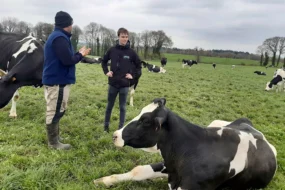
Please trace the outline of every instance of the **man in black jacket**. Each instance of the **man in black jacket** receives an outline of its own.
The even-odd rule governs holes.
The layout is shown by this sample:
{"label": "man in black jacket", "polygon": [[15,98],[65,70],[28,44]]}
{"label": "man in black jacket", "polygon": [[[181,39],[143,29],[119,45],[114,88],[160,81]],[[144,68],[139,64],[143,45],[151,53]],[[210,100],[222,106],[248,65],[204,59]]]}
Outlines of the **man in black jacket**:
{"label": "man in black jacket", "polygon": [[[108,91],[108,102],[105,115],[104,131],[109,132],[109,126],[111,114],[116,98],[119,92],[120,119],[119,124],[119,129],[124,125],[126,112],[126,107],[127,97],[130,85],[130,80],[137,77],[137,76],[141,75],[141,64],[140,60],[138,56],[134,50],[130,48],[130,42],[128,39],[128,34],[129,34],[128,30],[124,28],[120,28],[117,33],[119,39],[116,41],[116,45],[108,50],[104,56],[102,62],[102,66],[104,74],[108,77],[109,86]],[[111,66],[109,71],[107,64],[110,59],[111,61]]]}

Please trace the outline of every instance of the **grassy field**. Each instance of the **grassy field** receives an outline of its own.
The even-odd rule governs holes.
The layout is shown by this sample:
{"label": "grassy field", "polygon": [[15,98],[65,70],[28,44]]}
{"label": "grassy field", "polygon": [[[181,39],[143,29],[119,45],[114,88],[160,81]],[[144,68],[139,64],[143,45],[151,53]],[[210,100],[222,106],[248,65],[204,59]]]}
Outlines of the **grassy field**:
{"label": "grassy field", "polygon": [[[259,66],[259,61],[252,60],[246,59],[240,59],[226,58],[214,57],[200,56],[200,62],[202,63],[206,63],[211,64],[213,63],[225,65],[240,65],[255,66]],[[189,59],[196,60],[196,56],[192,55],[173,54],[171,54],[165,53],[164,56],[167,57],[169,63],[170,62],[178,62],[178,59],[181,64],[182,60],[183,59]],[[282,66],[282,63],[281,64]]]}
{"label": "grassy field", "polygon": [[[20,90],[20,98],[17,109],[18,119],[8,119],[10,104],[0,111],[0,189],[6,190],[25,189],[46,189],[83,190],[90,189],[103,190],[107,187],[93,185],[93,180],[107,175],[126,172],[139,164],[147,164],[162,161],[161,156],[148,153],[128,147],[121,149],[116,148],[112,143],[112,132],[116,130],[119,120],[118,99],[115,105],[111,120],[111,134],[103,133],[103,122],[106,103],[107,87],[107,79],[103,74],[100,65],[78,64],[77,69],[77,82],[72,88],[68,111],[61,121],[61,136],[65,138],[65,143],[69,143],[74,147],[69,151],[60,151],[49,149],[47,145],[45,129],[45,102],[42,89],[35,89],[31,87],[25,87]],[[272,79],[274,68],[266,69],[259,67],[236,66],[235,70],[229,65],[218,64],[215,70],[210,64],[202,64],[194,65],[191,69],[187,68],[182,69],[181,64],[173,61],[169,58],[166,68],[167,72],[163,74],[148,73],[144,68],[135,96],[134,107],[127,107],[127,120],[130,120],[138,114],[143,107],[151,102],[155,98],[164,96],[167,100],[167,107],[193,123],[205,126],[215,119],[232,120],[242,117],[246,117],[250,119],[258,130],[262,131],[269,141],[276,147],[278,154],[278,170],[274,178],[266,190],[285,190],[285,148],[284,141],[285,137],[284,122],[284,93],[264,92],[266,82]],[[141,182],[126,182],[118,184],[111,188],[115,190],[161,190],[168,189],[167,179],[157,179]],[[255,70],[266,71],[267,76],[260,76],[253,74]]]}

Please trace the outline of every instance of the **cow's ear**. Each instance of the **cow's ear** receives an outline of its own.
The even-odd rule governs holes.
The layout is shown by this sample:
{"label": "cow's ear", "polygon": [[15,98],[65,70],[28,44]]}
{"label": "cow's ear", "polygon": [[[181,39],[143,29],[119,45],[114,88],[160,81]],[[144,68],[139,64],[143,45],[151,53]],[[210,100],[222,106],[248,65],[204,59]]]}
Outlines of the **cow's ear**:
{"label": "cow's ear", "polygon": [[6,75],[7,73],[4,71],[0,69],[0,77],[2,77]]}
{"label": "cow's ear", "polygon": [[154,103],[158,103],[160,107],[161,106],[165,106],[166,103],[166,99],[164,98],[157,98],[153,100]]}

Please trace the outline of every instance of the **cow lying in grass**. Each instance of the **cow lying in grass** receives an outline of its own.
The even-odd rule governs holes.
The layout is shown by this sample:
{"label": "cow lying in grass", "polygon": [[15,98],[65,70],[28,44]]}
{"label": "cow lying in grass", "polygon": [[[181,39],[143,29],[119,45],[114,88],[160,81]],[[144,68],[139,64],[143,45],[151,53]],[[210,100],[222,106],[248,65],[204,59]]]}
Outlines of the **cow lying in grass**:
{"label": "cow lying in grass", "polygon": [[168,184],[171,189],[213,190],[218,189],[229,188],[235,190],[243,190],[251,188],[264,188],[269,184],[275,174],[277,168],[276,149],[268,142],[263,134],[254,128],[252,123],[247,119],[241,118],[231,122],[215,120],[206,128],[193,124],[182,118],[173,112],[165,106],[166,100],[163,98],[157,98],[150,104],[143,108],[139,115],[132,120],[125,126],[121,129],[114,132],[113,139],[115,146],[119,147],[130,146],[134,148],[140,148],[146,151],[160,153],[163,158],[163,162],[148,165],[138,166],[129,172],[122,174],[117,174],[101,178],[94,181],[95,184],[99,183],[103,183],[108,186],[112,185],[121,181],[132,180],[138,181],[148,179],[160,177],[168,177]]}
{"label": "cow lying in grass", "polygon": [[86,63],[91,64],[96,63],[101,64],[102,60],[102,58],[98,57],[100,58],[93,58],[87,57],[83,57],[81,61],[82,63]]}
{"label": "cow lying in grass", "polygon": [[140,62],[142,63],[144,68],[147,68],[149,72],[161,73],[165,73],[166,71],[163,67],[159,67],[148,63],[143,61]]}

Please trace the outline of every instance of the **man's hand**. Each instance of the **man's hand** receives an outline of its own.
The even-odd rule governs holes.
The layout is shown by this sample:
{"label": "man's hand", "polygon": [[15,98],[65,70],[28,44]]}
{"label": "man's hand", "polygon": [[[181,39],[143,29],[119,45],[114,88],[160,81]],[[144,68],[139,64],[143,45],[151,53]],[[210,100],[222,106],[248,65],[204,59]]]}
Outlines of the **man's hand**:
{"label": "man's hand", "polygon": [[129,79],[133,79],[132,75],[128,73],[127,73],[125,78]]}
{"label": "man's hand", "polygon": [[86,49],[86,48],[84,45],[79,51],[80,54],[81,52],[82,56],[85,56],[89,54],[91,49],[91,48]]}
{"label": "man's hand", "polygon": [[113,73],[114,72],[110,71],[106,74],[106,76],[111,77],[113,77]]}

